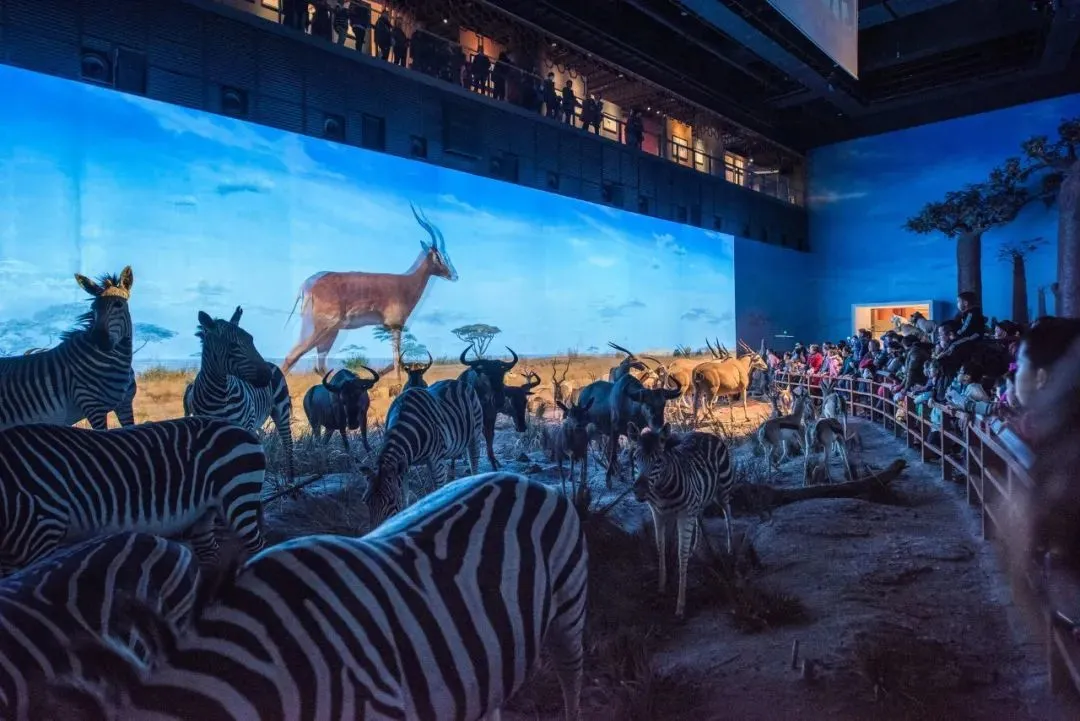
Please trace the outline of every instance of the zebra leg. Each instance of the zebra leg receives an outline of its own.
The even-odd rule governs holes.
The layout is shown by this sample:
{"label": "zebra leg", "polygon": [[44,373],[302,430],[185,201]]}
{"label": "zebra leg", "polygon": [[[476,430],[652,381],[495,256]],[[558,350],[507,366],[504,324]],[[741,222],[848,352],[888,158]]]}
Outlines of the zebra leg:
{"label": "zebra leg", "polygon": [[486,445],[487,456],[493,470],[498,470],[500,467],[493,450],[495,419],[496,421],[496,414],[493,410],[490,415],[485,413],[483,419],[483,434]]}
{"label": "zebra leg", "polygon": [[[365,412],[361,414],[360,421],[360,428],[362,441],[365,451],[370,452],[372,451],[368,438],[368,422],[366,408]],[[343,430],[343,439],[345,434]]]}
{"label": "zebra leg", "polygon": [[580,699],[583,682],[584,648],[583,639],[586,616],[585,605],[586,592],[583,587],[576,603],[566,610],[555,619],[547,635],[546,645],[556,671],[564,701],[564,716],[567,721],[580,721]]}
{"label": "zebra leg", "polygon": [[501,721],[501,709],[497,708],[491,710],[487,715],[483,717],[483,721]]}
{"label": "zebra leg", "polygon": [[129,387],[124,396],[114,411],[121,426],[128,426],[135,425],[135,421],[133,407],[133,403],[137,390],[137,386],[133,371],[129,382]]}
{"label": "zebra leg", "polygon": [[474,433],[467,443],[467,453],[469,466],[471,475],[476,475],[479,471],[480,440]]}
{"label": "zebra leg", "polygon": [[107,420],[108,409],[95,408],[86,412],[86,417],[91,426],[92,429],[102,431],[108,429]]}
{"label": "zebra leg", "polygon": [[652,512],[658,556],[658,592],[662,594],[665,590],[667,577],[666,560],[667,560],[666,547],[667,525],[666,518],[654,509],[650,507]]}
{"label": "zebra leg", "polygon": [[722,505],[725,522],[727,549],[729,555],[733,555],[733,545],[732,518],[731,504],[729,499],[722,500]]}
{"label": "zebra leg", "polygon": [[447,482],[447,464],[443,461],[428,461],[428,468],[430,473],[432,486],[433,490],[442,487]]}
{"label": "zebra leg", "polygon": [[676,526],[678,537],[678,586],[676,608],[676,617],[681,619],[684,615],[685,609],[686,583],[689,558],[693,551],[694,538],[697,527],[696,519],[679,516],[676,521]]}

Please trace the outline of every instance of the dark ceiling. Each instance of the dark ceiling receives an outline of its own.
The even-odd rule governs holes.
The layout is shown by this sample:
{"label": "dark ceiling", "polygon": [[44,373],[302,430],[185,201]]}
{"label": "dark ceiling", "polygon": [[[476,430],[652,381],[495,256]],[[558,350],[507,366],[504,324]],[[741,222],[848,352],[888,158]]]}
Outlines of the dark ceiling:
{"label": "dark ceiling", "polygon": [[859,80],[852,79],[764,0],[487,0],[494,5],[781,144],[800,150],[853,138],[1080,91],[1080,0],[860,0]]}

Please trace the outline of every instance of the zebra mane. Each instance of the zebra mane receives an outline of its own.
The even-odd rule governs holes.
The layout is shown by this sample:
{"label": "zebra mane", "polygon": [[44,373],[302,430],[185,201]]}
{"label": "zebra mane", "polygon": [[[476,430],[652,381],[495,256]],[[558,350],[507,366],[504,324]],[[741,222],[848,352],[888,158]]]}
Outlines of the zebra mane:
{"label": "zebra mane", "polygon": [[[62,332],[60,335],[61,342],[69,340],[74,337],[82,335],[90,329],[94,314],[91,306],[91,309],[77,317],[72,328]],[[119,275],[112,273],[107,273],[98,277],[96,281],[99,286],[104,287],[108,284],[113,286],[117,286],[121,283]],[[87,299],[91,305],[97,300],[97,296]]]}

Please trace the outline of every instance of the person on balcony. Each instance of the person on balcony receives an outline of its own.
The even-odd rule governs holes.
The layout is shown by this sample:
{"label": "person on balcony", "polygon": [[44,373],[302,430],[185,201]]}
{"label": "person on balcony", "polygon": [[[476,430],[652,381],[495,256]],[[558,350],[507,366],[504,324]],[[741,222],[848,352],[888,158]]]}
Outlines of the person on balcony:
{"label": "person on balcony", "polygon": [[562,119],[567,124],[573,126],[576,114],[576,109],[579,104],[575,96],[571,80],[567,79],[562,90],[561,107]]}
{"label": "person on balcony", "polygon": [[483,45],[480,44],[476,53],[473,57],[469,70],[471,79],[471,85],[473,90],[481,94],[487,94],[488,88],[488,82],[491,71],[491,60],[485,53]]}
{"label": "person on balcony", "polygon": [[333,28],[332,9],[330,5],[330,0],[317,0],[313,3],[315,10],[312,25],[311,35],[325,40],[329,42],[333,42]]}
{"label": "person on balcony", "polygon": [[559,100],[556,89],[554,72],[549,72],[543,83],[542,93],[547,117],[553,119],[557,119],[560,107]]}
{"label": "person on balcony", "polygon": [[393,29],[388,11],[384,10],[380,15],[374,27],[374,38],[378,55],[382,59],[388,61],[392,47],[392,41]]}
{"label": "person on balcony", "polygon": [[401,67],[406,67],[409,44],[409,39],[404,30],[401,18],[400,17],[395,20],[391,33],[391,45],[394,55],[393,63]]}
{"label": "person on balcony", "polygon": [[355,41],[355,49],[360,53],[369,54],[370,41],[369,36],[372,9],[368,3],[361,0],[350,0],[348,15],[349,23],[352,28]]}
{"label": "person on balcony", "polygon": [[511,68],[510,61],[507,52],[503,51],[499,53],[497,60],[491,73],[493,88],[493,97],[498,100],[507,100],[507,82]]}

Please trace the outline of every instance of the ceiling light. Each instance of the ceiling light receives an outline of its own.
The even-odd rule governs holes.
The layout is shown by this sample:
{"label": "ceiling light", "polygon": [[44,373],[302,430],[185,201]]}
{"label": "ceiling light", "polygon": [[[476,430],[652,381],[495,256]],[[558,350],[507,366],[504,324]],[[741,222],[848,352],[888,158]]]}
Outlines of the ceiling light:
{"label": "ceiling light", "polygon": [[448,24],[449,20],[445,16],[442,20],[443,24]]}

